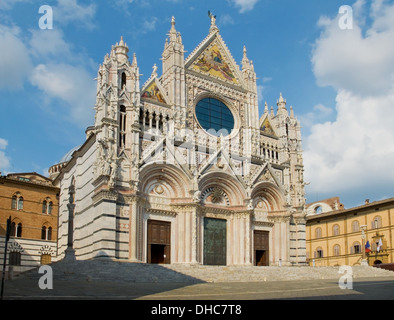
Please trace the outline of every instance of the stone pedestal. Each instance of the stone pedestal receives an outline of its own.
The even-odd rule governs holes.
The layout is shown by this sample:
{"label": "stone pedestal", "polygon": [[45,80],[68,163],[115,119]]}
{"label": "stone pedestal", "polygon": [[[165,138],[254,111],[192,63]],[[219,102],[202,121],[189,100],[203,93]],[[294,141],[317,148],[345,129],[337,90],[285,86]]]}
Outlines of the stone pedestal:
{"label": "stone pedestal", "polygon": [[65,256],[63,260],[63,261],[68,262],[74,262],[76,261],[75,250],[72,248],[67,248],[65,251]]}
{"label": "stone pedestal", "polygon": [[362,259],[361,262],[361,266],[369,266],[368,261],[368,259]]}

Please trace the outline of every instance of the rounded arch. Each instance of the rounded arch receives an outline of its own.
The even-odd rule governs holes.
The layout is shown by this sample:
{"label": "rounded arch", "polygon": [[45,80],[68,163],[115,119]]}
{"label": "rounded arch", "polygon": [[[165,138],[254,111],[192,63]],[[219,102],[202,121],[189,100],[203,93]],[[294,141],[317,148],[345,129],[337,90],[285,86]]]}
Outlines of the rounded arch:
{"label": "rounded arch", "polygon": [[190,197],[190,192],[189,181],[185,174],[178,168],[173,165],[169,164],[154,164],[150,163],[152,164],[148,164],[141,169],[140,176],[140,190],[142,193],[149,194],[154,190],[156,194],[166,196],[172,198],[183,198]]}
{"label": "rounded arch", "polygon": [[244,200],[246,197],[246,192],[244,188],[241,184],[235,177],[223,172],[219,171],[215,171],[204,174],[200,179],[198,185],[199,189],[204,196],[206,190],[210,189],[212,191],[219,189],[224,193],[223,196],[225,199],[225,203],[232,206],[237,205],[244,205]]}
{"label": "rounded arch", "polygon": [[269,211],[279,211],[284,209],[285,199],[283,194],[279,188],[270,182],[259,182],[253,189],[251,193],[251,199],[253,199],[253,203],[254,207],[258,207],[263,206]]}

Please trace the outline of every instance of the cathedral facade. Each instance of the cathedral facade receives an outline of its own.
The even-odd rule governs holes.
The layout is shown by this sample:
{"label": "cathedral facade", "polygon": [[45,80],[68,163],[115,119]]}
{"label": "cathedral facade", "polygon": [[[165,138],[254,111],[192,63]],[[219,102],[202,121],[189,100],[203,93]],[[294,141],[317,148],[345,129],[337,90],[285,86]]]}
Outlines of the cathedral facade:
{"label": "cathedral facade", "polygon": [[162,73],[159,77],[156,64],[149,79],[142,85],[136,55],[129,57],[129,49],[122,39],[112,47],[98,71],[94,126],[87,128],[85,142],[73,152],[67,160],[50,168],[55,184],[61,190],[59,204],[58,252],[62,258],[67,248],[74,250],[77,260],[100,257],[149,263],[180,263],[218,265],[301,265],[306,263],[305,202],[300,126],[291,109],[287,110],[286,101],[280,93],[276,112],[266,104],[263,115],[259,115],[255,70],[244,46],[241,69],[235,62],[218,29],[212,15],[209,32],[205,39],[186,57],[181,35],[176,29],[174,17],[162,55]]}

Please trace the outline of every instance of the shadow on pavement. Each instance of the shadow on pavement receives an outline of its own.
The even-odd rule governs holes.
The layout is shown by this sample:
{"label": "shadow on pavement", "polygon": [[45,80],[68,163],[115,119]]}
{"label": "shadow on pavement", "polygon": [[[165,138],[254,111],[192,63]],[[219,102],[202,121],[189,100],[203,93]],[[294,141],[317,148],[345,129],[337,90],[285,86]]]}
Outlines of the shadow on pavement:
{"label": "shadow on pavement", "polygon": [[44,276],[48,276],[47,272],[40,273],[38,268],[31,270],[20,275],[14,279],[5,281],[4,295],[4,299],[100,299],[134,299],[143,296],[168,291],[199,283],[204,283],[204,281],[175,271],[167,268],[163,265],[146,264],[140,263],[122,262],[105,259],[92,259],[94,260],[76,261],[61,261],[50,264],[52,269],[53,289],[40,289],[39,284],[40,278]]}

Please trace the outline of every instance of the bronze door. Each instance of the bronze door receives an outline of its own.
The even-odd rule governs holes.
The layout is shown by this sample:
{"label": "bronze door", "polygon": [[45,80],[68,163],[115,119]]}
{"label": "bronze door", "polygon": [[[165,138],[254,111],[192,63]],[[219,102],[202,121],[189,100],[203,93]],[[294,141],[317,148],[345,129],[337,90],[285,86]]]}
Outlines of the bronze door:
{"label": "bronze door", "polygon": [[267,231],[263,231],[255,230],[254,233],[254,241],[255,261],[255,265],[258,266],[268,266],[269,264],[269,232]]}
{"label": "bronze door", "polygon": [[159,264],[168,264],[172,261],[170,259],[171,237],[171,222],[152,220],[148,220],[148,227],[147,236],[148,240],[147,247],[147,255],[148,263]]}
{"label": "bronze door", "polygon": [[226,265],[226,220],[217,219],[209,218],[204,218],[204,265]]}

